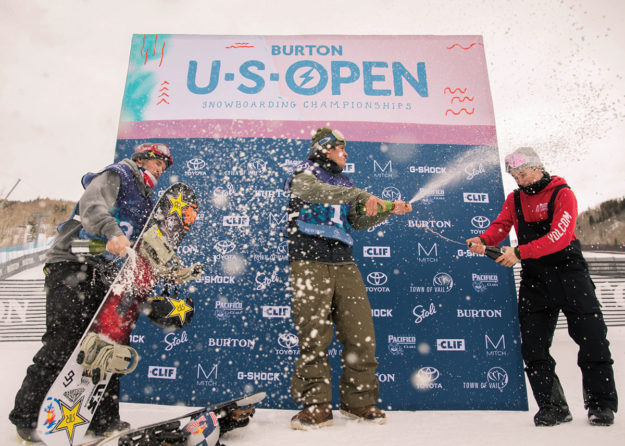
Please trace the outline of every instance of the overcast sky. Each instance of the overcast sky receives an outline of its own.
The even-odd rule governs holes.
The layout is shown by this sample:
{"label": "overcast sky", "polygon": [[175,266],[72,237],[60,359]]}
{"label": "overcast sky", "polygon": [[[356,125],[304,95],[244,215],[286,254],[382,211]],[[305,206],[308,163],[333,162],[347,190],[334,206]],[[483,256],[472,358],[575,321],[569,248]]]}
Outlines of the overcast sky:
{"label": "overcast sky", "polygon": [[[20,178],[21,182],[9,198],[23,200],[44,197],[77,200],[81,195],[80,177],[87,171],[95,171],[112,161],[124,87],[132,33],[258,35],[347,34],[483,35],[496,120],[501,157],[521,145],[535,146],[550,172],[564,176],[577,194],[580,212],[607,199],[625,197],[625,10],[621,0],[568,1],[542,0],[430,0],[325,0],[307,1],[287,0],[255,1],[113,0],[103,1],[73,0],[0,0],[0,126],[0,200]],[[505,174],[504,187],[507,193],[514,189],[514,182]]]}

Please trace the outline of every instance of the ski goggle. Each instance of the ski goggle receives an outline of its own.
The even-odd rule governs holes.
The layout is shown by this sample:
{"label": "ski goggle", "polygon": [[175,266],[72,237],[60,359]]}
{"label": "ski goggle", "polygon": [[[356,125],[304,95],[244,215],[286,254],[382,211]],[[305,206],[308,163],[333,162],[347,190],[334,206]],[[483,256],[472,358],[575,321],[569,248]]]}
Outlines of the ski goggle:
{"label": "ski goggle", "polygon": [[521,153],[512,153],[505,158],[505,166],[506,172],[510,173],[515,170],[526,167],[531,168],[536,168],[542,166],[539,158],[528,155]]}
{"label": "ski goggle", "polygon": [[159,158],[167,163],[167,169],[173,165],[173,159],[170,148],[167,144],[161,143],[144,143],[135,150],[135,154],[142,154],[146,158]]}
{"label": "ski goggle", "polygon": [[328,145],[332,146],[341,145],[346,145],[346,141],[345,138],[341,132],[337,130],[332,130],[331,134],[323,138],[316,142],[317,145],[324,148]]}

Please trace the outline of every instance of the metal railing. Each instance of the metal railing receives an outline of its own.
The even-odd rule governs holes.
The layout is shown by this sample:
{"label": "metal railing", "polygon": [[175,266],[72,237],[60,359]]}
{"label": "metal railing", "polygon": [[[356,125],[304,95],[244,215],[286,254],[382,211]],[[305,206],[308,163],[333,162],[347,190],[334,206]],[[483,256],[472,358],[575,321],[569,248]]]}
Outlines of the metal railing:
{"label": "metal railing", "polygon": [[[40,339],[45,329],[45,303],[44,280],[0,280],[0,341],[35,341]],[[588,260],[589,268],[603,312],[607,326],[625,326],[625,259],[621,260],[600,261]],[[514,267],[514,273],[517,290],[520,280],[520,268]],[[557,328],[566,328],[566,320],[561,312]]]}

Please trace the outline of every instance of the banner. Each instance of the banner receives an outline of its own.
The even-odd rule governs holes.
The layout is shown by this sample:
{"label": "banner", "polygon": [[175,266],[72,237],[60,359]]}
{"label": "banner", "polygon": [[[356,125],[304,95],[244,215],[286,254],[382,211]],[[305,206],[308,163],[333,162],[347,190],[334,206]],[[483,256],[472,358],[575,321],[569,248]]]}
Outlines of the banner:
{"label": "banner", "polygon": [[[284,228],[288,198],[282,187],[296,165],[309,155],[311,135],[321,125],[339,129],[346,136],[348,157],[345,172],[357,186],[385,199],[412,201],[413,213],[391,217],[377,227],[354,233],[354,257],[366,283],[375,323],[381,408],[401,410],[428,409],[527,410],[513,272],[469,251],[462,241],[483,231],[499,212],[504,201],[493,110],[481,36],[225,36],[137,35],[133,37],[115,159],[128,158],[138,144],[149,141],[170,144],[175,165],[162,176],[157,190],[163,191],[167,182],[184,181],[196,190],[201,212],[178,253],[184,262],[203,262],[206,274],[197,281],[177,287],[180,297],[192,297],[195,308],[192,323],[179,331],[163,331],[142,315],[130,340],[142,358],[135,372],[122,379],[123,402],[200,405],[259,390],[268,392],[267,407],[293,409],[289,386],[299,342],[291,318],[291,294]],[[342,346],[335,339],[328,352],[333,372],[334,400],[337,404]]]}

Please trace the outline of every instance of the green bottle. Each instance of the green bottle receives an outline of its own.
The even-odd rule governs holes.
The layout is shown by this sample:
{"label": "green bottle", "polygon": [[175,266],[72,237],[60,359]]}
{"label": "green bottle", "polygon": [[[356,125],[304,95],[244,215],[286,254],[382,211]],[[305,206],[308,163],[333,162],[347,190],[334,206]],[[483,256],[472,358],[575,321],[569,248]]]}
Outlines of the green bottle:
{"label": "green bottle", "polygon": [[72,241],[70,250],[74,254],[83,254],[98,255],[104,253],[106,250],[106,241],[102,240],[94,239],[90,240],[78,239]]}
{"label": "green bottle", "polygon": [[[378,203],[378,214],[385,212],[389,212],[393,210],[394,208],[394,203],[390,201],[384,200],[382,200],[384,204],[384,206],[383,206]],[[359,209],[362,214],[366,213],[364,204],[363,204],[359,206]]]}

